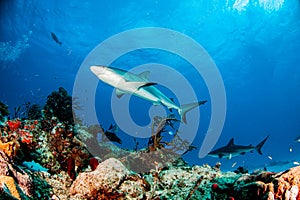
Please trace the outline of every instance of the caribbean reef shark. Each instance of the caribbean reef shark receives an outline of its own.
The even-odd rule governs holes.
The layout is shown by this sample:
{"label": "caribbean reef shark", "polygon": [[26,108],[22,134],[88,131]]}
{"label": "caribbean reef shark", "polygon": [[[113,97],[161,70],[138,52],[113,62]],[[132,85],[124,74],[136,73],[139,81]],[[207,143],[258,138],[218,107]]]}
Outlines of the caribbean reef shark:
{"label": "caribbean reef shark", "polygon": [[125,94],[132,94],[139,97],[149,101],[156,105],[161,105],[165,106],[169,109],[176,109],[181,117],[181,122],[187,123],[186,118],[186,113],[196,107],[206,103],[206,100],[189,104],[182,105],[181,107],[177,106],[172,100],[164,95],[160,90],[155,87],[156,83],[150,82],[148,81],[148,77],[150,73],[149,70],[137,75],[121,69],[111,67],[103,66],[91,66],[90,69],[100,80],[112,86],[116,89],[116,94],[119,99]]}
{"label": "caribbean reef shark", "polygon": [[235,145],[234,143],[234,139],[232,138],[226,146],[220,148],[210,152],[208,155],[209,156],[219,158],[226,158],[230,159],[235,156],[242,155],[243,155],[248,152],[253,152],[253,150],[256,150],[261,156],[262,154],[262,153],[261,149],[264,144],[268,138],[269,137],[268,135],[265,139],[256,146],[248,145],[250,146]]}

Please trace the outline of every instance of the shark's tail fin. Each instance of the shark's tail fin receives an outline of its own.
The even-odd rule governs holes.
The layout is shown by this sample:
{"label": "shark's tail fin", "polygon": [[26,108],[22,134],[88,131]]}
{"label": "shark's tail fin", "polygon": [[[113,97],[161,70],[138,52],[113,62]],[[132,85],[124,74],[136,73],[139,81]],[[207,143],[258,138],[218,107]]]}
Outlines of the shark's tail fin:
{"label": "shark's tail fin", "polygon": [[259,143],[256,147],[257,152],[261,155],[262,155],[262,153],[261,149],[264,144],[268,138],[270,136],[267,136],[263,141]]}
{"label": "shark's tail fin", "polygon": [[178,111],[181,117],[181,121],[185,123],[187,123],[186,118],[186,113],[196,107],[206,103],[208,101],[206,100],[202,101],[193,103],[187,104],[182,105],[180,109]]}

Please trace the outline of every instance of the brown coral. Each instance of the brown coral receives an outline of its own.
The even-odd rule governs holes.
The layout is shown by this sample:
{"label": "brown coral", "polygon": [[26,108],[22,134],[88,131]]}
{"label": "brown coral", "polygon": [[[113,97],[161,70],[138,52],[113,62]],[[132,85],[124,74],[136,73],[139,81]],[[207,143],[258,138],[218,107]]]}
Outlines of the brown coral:
{"label": "brown coral", "polygon": [[95,199],[112,199],[123,195],[119,193],[116,193],[115,189],[119,186],[119,184],[130,172],[121,162],[113,158],[111,158],[99,164],[95,171],[89,172],[80,173],[76,179],[71,186],[70,191],[71,196],[83,199],[88,199],[93,197]]}

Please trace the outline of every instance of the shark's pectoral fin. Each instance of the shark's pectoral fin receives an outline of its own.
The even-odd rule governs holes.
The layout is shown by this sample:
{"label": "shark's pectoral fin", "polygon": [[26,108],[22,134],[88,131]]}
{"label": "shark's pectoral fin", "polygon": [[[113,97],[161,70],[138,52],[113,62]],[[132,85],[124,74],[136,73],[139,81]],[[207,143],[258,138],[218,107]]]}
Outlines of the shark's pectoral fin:
{"label": "shark's pectoral fin", "polygon": [[148,81],[149,76],[150,72],[151,71],[145,71],[141,73],[138,75],[141,79],[142,79],[146,81]]}
{"label": "shark's pectoral fin", "polygon": [[146,83],[142,85],[139,87],[138,86],[138,90],[144,87],[152,86],[157,84],[158,83],[150,82],[146,82]]}
{"label": "shark's pectoral fin", "polygon": [[116,90],[116,94],[118,98],[120,98],[125,94],[127,93],[121,90],[117,89]]}
{"label": "shark's pectoral fin", "polygon": [[126,83],[125,83],[127,87],[134,88],[137,90],[141,89],[141,88],[150,86],[155,85],[158,83],[148,82],[134,82],[126,81]]}

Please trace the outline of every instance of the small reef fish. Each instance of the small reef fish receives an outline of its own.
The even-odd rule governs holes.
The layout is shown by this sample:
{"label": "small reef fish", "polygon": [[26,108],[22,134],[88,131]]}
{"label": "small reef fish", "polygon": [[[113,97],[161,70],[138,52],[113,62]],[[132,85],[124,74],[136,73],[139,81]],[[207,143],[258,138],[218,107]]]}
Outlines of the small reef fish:
{"label": "small reef fish", "polygon": [[268,135],[265,139],[256,146],[248,145],[250,146],[235,145],[234,143],[234,139],[232,138],[227,145],[215,150],[210,152],[208,155],[209,156],[219,158],[226,158],[230,159],[235,156],[243,155],[248,152],[253,152],[253,150],[256,150],[261,156],[262,154],[262,153],[261,149],[264,144],[268,138],[269,137]]}
{"label": "small reef fish", "polygon": [[34,172],[38,172],[42,171],[44,172],[48,172],[48,169],[47,169],[43,167],[38,163],[33,162],[35,161],[31,161],[29,162],[25,161],[21,164],[26,167],[30,170]]}
{"label": "small reef fish", "polygon": [[107,131],[104,132],[105,135],[110,141],[120,143],[118,144],[122,144],[122,140],[113,132]]}
{"label": "small reef fish", "polygon": [[148,77],[150,73],[148,70],[140,74],[134,74],[130,72],[115,68],[111,67],[103,66],[91,66],[90,69],[100,80],[115,88],[117,97],[120,98],[125,94],[132,94],[139,97],[149,101],[156,105],[161,105],[166,106],[169,110],[173,108],[176,109],[181,117],[181,122],[187,123],[186,118],[186,113],[194,108],[204,104],[207,102],[206,100],[189,104],[187,104],[180,106],[176,105],[171,99],[167,97],[159,90],[155,87],[156,83],[150,82],[148,81]]}
{"label": "small reef fish", "polygon": [[52,39],[57,43],[60,45],[62,45],[62,42],[60,41],[59,40],[55,33],[51,32]]}
{"label": "small reef fish", "polygon": [[172,136],[172,135],[176,134],[172,131],[168,131],[168,134]]}
{"label": "small reef fish", "polygon": [[111,132],[116,133],[118,132],[119,128],[117,125],[113,125],[111,124],[108,130]]}
{"label": "small reef fish", "polygon": [[299,136],[293,141],[297,142],[300,142],[300,136]]}
{"label": "small reef fish", "polygon": [[294,161],[293,164],[296,165],[300,165],[300,163],[296,161]]}
{"label": "small reef fish", "polygon": [[103,127],[101,125],[101,131],[97,133],[97,134],[96,138],[98,143],[102,141],[104,141],[108,140],[114,142],[116,142],[120,144],[122,143],[122,140],[115,134],[117,133],[119,129],[117,125],[112,125],[112,123],[108,129],[104,131]]}
{"label": "small reef fish", "polygon": [[274,159],[270,156],[267,157],[271,160]]}
{"label": "small reef fish", "polygon": [[236,162],[232,164],[232,168],[236,166],[237,162]]}

